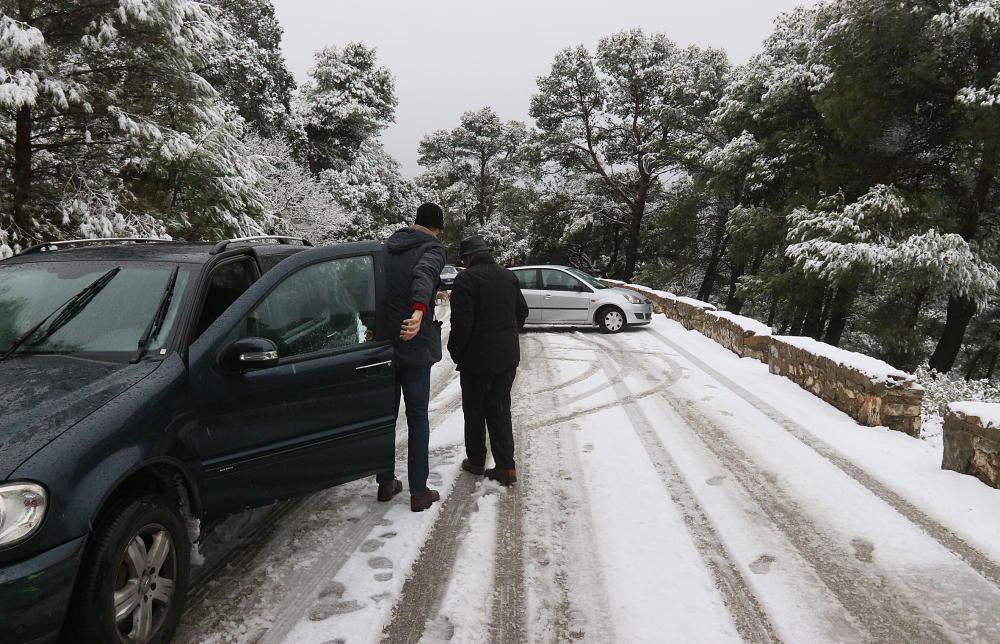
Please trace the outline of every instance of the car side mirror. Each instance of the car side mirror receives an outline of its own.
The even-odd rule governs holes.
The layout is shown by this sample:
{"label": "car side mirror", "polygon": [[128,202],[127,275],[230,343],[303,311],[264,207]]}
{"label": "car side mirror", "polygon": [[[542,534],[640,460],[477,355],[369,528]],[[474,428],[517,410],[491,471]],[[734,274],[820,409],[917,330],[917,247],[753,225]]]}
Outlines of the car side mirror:
{"label": "car side mirror", "polygon": [[224,349],[220,357],[220,364],[227,369],[235,371],[241,371],[270,366],[277,364],[279,357],[278,349],[274,342],[266,338],[252,337],[237,340]]}

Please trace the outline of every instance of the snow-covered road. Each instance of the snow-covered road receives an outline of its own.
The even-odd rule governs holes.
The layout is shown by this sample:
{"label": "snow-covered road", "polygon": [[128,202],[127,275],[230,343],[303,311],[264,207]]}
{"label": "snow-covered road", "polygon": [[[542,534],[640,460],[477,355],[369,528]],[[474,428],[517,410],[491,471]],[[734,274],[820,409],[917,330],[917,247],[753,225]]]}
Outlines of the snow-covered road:
{"label": "snow-covered road", "polygon": [[768,642],[1000,642],[1000,493],[968,477],[940,470],[940,447],[882,429],[864,428],[757,362],[738,358],[706,338],[659,317],[651,326],[611,336],[575,329],[531,331],[521,337],[523,358],[513,397],[520,483],[510,490],[461,472],[462,418],[457,374],[448,360],[436,366],[432,378],[432,486],[442,490],[443,502],[425,513],[410,513],[405,493],[389,504],[375,503],[373,481],[357,482],[232,518],[203,547],[208,561],[199,573],[176,641],[288,643],[377,642]]}

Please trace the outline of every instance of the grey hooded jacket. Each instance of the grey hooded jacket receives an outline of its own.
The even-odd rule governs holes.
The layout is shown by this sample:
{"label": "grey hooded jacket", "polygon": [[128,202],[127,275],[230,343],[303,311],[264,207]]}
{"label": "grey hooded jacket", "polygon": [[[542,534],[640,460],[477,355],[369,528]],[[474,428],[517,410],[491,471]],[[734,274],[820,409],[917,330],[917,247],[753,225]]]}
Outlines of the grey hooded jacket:
{"label": "grey hooded jacket", "polygon": [[[387,253],[386,278],[387,291],[386,304],[389,335],[396,351],[397,362],[404,366],[429,366],[441,360],[442,354],[440,325],[434,322],[435,295],[438,289],[441,271],[446,261],[446,252],[442,244],[433,236],[416,228],[406,228],[393,233],[385,242]],[[413,303],[421,303],[427,308],[418,333],[412,340],[405,342],[399,339],[399,330],[404,319],[410,318]]]}

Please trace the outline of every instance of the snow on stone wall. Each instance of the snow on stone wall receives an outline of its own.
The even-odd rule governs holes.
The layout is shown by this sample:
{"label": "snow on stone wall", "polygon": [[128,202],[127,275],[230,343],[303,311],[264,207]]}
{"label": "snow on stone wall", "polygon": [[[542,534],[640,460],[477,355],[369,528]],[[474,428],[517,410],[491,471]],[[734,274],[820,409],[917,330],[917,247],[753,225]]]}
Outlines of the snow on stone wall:
{"label": "snow on stone wall", "polygon": [[923,390],[916,382],[914,376],[898,370],[881,361],[862,354],[847,351],[809,338],[772,335],[771,328],[753,319],[718,310],[711,304],[634,284],[605,280],[611,284],[640,292],[652,301],[655,310],[680,323],[687,329],[698,331],[740,356],[754,358],[768,364],[771,372],[787,377],[814,394],[868,426],[883,426],[915,436],[919,436],[921,421],[920,406]]}
{"label": "snow on stone wall", "polygon": [[942,468],[977,477],[986,484],[1000,489],[1000,403],[958,402],[949,405],[949,411],[945,418],[944,427],[944,448]]}

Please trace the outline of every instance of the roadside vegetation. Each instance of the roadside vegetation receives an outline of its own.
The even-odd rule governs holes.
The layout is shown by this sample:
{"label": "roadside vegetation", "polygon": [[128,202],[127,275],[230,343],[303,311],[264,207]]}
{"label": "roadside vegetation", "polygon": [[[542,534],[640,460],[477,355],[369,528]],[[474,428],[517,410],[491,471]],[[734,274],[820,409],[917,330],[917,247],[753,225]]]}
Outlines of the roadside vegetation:
{"label": "roadside vegetation", "polygon": [[720,49],[679,46],[662,33],[634,30],[607,35],[594,49],[571,44],[554,57],[527,109],[533,122],[503,121],[490,106],[473,106],[452,129],[428,133],[418,145],[423,174],[409,181],[378,140],[398,107],[393,76],[365,43],[338,43],[318,52],[308,78],[297,88],[279,52],[282,33],[269,0],[94,0],[83,5],[65,0],[0,0],[0,255],[57,238],[150,235],[187,239],[288,232],[324,242],[382,236],[405,221],[422,199],[436,199],[450,215],[449,242],[480,231],[505,261],[566,263],[599,275],[665,288],[765,322],[780,333],[805,335],[886,360],[899,368],[948,375],[948,382],[997,380],[1000,355],[1000,4],[993,0],[830,0],[781,15],[758,55],[735,66]]}

